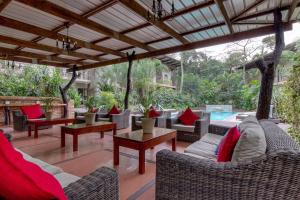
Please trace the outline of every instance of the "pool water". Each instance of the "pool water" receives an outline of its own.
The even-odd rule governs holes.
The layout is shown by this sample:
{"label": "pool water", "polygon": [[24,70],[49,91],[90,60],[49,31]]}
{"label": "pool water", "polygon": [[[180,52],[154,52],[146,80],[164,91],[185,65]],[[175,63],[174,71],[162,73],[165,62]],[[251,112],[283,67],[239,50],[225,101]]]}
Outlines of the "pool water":
{"label": "pool water", "polygon": [[224,120],[229,117],[237,113],[233,112],[211,112],[211,116],[210,119],[213,120]]}

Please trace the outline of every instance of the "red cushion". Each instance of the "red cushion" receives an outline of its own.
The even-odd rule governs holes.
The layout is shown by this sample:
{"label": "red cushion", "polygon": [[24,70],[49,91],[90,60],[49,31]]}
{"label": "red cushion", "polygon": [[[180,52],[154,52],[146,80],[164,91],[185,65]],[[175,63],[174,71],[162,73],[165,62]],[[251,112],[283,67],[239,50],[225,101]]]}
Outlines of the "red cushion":
{"label": "red cushion", "polygon": [[156,118],[160,116],[160,113],[153,108],[151,109],[150,107],[149,114],[149,118]]}
{"label": "red cushion", "polygon": [[120,114],[120,113],[116,106],[114,105],[111,109],[108,114],[110,115],[113,114]]}
{"label": "red cushion", "polygon": [[195,122],[196,121],[199,119],[199,116],[193,113],[191,109],[189,108],[188,107],[182,115],[181,113],[181,117],[180,115],[179,120],[185,125],[193,125]]}
{"label": "red cushion", "polygon": [[220,143],[218,152],[217,159],[218,162],[226,162],[231,161],[231,159],[235,146],[238,141],[240,137],[240,133],[237,127],[234,127],[229,130]]}
{"label": "red cushion", "polygon": [[34,104],[36,105],[29,105],[23,106],[20,108],[23,114],[27,116],[28,119],[37,119],[43,117],[43,112],[41,106],[38,104]]}
{"label": "red cushion", "polygon": [[0,199],[16,199],[47,200],[59,199],[60,200],[65,200],[67,199],[61,186],[57,180],[51,175],[44,171],[38,166],[32,163],[25,160],[21,154],[15,150],[2,133],[0,133],[0,164],[1,168],[0,179]]}

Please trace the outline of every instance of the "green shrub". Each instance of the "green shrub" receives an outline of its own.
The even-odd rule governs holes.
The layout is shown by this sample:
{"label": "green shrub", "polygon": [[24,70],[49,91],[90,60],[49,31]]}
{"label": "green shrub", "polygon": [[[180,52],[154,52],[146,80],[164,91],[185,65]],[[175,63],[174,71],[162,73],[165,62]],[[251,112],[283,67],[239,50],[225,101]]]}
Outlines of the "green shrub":
{"label": "green shrub", "polygon": [[80,106],[81,104],[82,98],[78,91],[74,88],[70,88],[68,92],[68,95],[70,99],[74,101],[74,107],[76,108]]}
{"label": "green shrub", "polygon": [[101,92],[98,98],[97,103],[98,107],[101,106],[102,106],[109,109],[114,105],[118,103],[117,102],[115,98],[113,93],[109,92]]}

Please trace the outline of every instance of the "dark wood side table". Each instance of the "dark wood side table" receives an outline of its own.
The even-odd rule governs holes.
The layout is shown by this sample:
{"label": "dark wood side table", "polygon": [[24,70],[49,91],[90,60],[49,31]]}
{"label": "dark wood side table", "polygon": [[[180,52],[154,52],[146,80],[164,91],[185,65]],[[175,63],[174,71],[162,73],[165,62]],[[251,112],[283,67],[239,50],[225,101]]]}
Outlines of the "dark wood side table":
{"label": "dark wood side table", "polygon": [[172,140],[172,150],[176,152],[176,139],[177,131],[172,129],[160,128],[154,128],[154,132],[150,134],[148,133],[143,133],[143,130],[138,130],[128,133],[119,134],[114,136],[113,140],[114,144],[114,165],[119,165],[119,148],[120,146],[129,148],[134,149],[139,151],[139,173],[144,175],[145,171],[145,150],[155,147],[155,146],[167,141]]}
{"label": "dark wood side table", "polygon": [[41,119],[29,119],[27,120],[28,126],[28,135],[30,138],[31,134],[31,129],[34,128],[34,138],[38,138],[38,128],[42,126],[46,126],[62,124],[69,125],[67,124],[73,123],[75,122],[75,118],[60,118],[48,120],[45,118]]}
{"label": "dark wood side table", "polygon": [[72,135],[73,137],[73,151],[78,151],[78,137],[79,135],[91,133],[96,132],[100,132],[102,139],[104,136],[104,132],[111,131],[113,131],[113,135],[116,135],[116,132],[117,124],[112,122],[97,122],[92,125],[88,125],[84,123],[79,124],[75,124],[61,127],[61,147],[65,147],[65,135],[68,134]]}

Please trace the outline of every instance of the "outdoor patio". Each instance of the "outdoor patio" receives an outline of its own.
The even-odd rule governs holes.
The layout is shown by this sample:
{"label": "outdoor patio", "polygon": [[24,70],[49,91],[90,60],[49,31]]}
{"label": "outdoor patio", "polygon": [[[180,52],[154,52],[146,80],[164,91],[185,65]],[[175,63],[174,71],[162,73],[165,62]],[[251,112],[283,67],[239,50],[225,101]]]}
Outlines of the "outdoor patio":
{"label": "outdoor patio", "polygon": [[[24,198],[33,199],[74,199],[139,200],[229,199],[300,199],[300,157],[298,108],[288,105],[300,103],[297,77],[300,54],[296,44],[285,45],[284,32],[293,30],[293,24],[300,21],[300,0],[164,0],[90,0],[86,1],[52,0],[0,0],[0,59],[4,60],[1,83],[3,94],[0,98],[0,162],[4,173],[0,173],[0,199],[20,199]],[[176,53],[194,50],[207,47],[270,35],[272,46],[267,52],[262,48],[253,52],[261,51],[259,55],[252,55],[251,59],[240,62],[219,62],[215,60],[207,65],[205,70],[211,70],[209,64],[223,64],[229,69],[212,85],[209,79],[195,86],[187,84],[186,88],[198,88],[189,95],[183,94],[183,80],[197,81],[195,74],[202,75],[200,60],[209,60],[205,53],[185,78],[184,69],[184,54],[180,54],[180,62]],[[279,119],[273,112],[274,81],[278,72],[276,66],[287,64],[281,59],[284,50],[290,50],[291,80],[288,95],[280,95],[291,99],[280,99],[286,108],[281,108],[280,102],[275,105],[284,113],[294,109],[293,117]],[[149,86],[140,83],[155,79],[144,72],[136,73],[137,79],[133,78],[135,63],[146,66],[166,68],[166,73],[159,74],[163,82]],[[76,80],[89,69],[94,80],[78,81],[88,87],[85,91],[70,92]],[[96,72],[97,68],[112,67],[123,62],[123,68],[108,72],[113,75],[105,81]],[[164,102],[169,108],[164,110],[152,96],[167,96],[171,101],[176,98],[176,110],[169,101]],[[235,94],[227,98],[223,93],[224,87],[217,84],[225,82],[230,86],[233,79],[238,87],[227,91],[226,95],[238,90]],[[40,71],[24,67],[22,63],[45,65]],[[150,88],[168,88],[168,93],[150,93]],[[177,76],[179,84],[174,87],[171,75],[174,70],[178,72]],[[251,81],[247,80],[247,71],[256,69]],[[247,113],[234,108],[233,104],[247,107]],[[106,95],[101,104],[96,94],[102,92]],[[236,77],[231,75],[241,69],[243,73]],[[192,53],[185,64],[192,63]],[[149,64],[144,59],[158,59]],[[211,77],[218,76],[214,71],[209,71]],[[69,75],[63,81],[60,73]],[[14,188],[14,180],[22,186]],[[196,92],[209,94],[197,97]],[[111,91],[115,92],[117,97],[111,98]],[[49,70],[50,66],[60,70]],[[100,87],[90,89],[93,84]],[[217,88],[213,95],[208,93]],[[126,76],[112,76],[119,73]],[[9,83],[10,76],[15,78]],[[141,88],[134,89],[139,83]],[[216,98],[208,101],[211,96]],[[31,94],[36,97],[25,96]],[[72,95],[76,97],[70,101]]]}

